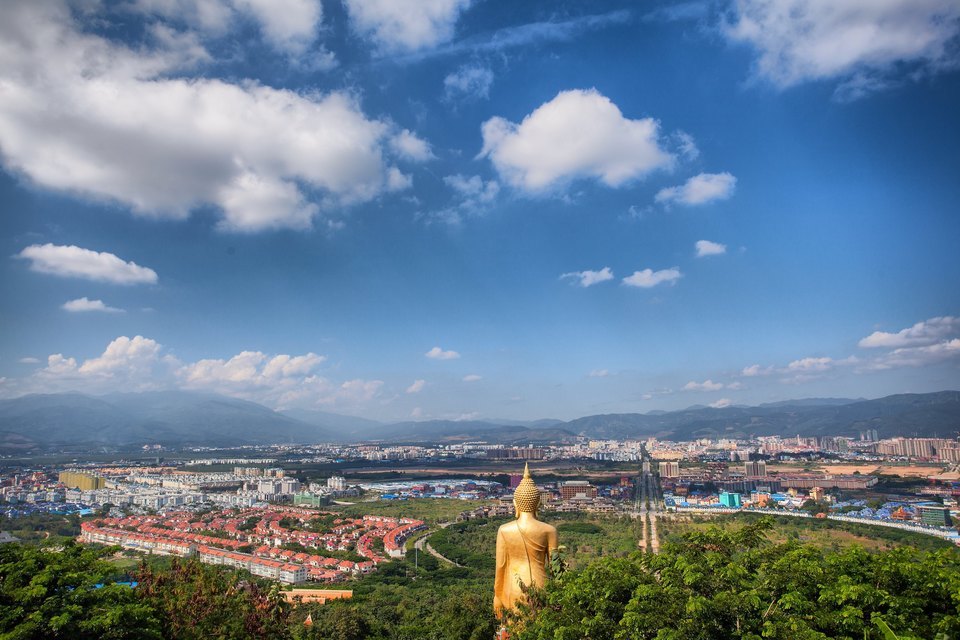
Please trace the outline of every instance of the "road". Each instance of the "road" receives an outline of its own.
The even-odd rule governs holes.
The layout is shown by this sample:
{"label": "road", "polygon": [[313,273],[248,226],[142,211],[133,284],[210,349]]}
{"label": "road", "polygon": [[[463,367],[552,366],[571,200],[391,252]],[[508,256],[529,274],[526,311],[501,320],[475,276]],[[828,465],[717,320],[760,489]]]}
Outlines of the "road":
{"label": "road", "polygon": [[642,521],[642,535],[638,545],[642,550],[654,553],[660,553],[660,542],[657,527],[657,515],[663,511],[663,504],[657,477],[651,470],[651,459],[644,448],[643,453],[642,468],[637,480],[637,496],[635,504],[635,513]]}
{"label": "road", "polygon": [[[461,567],[463,566],[447,558],[438,552],[429,544],[428,540],[433,532],[431,532],[417,539],[414,543],[414,548],[422,551],[424,550],[438,559],[453,566]],[[445,528],[453,522],[446,522],[439,525],[440,528]]]}

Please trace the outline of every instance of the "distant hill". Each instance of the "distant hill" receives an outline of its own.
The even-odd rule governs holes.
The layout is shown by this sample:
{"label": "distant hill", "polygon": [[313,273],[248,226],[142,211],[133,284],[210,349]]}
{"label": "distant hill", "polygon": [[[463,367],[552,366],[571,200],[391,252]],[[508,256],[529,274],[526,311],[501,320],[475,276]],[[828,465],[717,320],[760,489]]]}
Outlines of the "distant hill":
{"label": "distant hill", "polygon": [[960,391],[951,391],[923,394],[901,394],[873,400],[813,399],[768,404],[755,407],[734,406],[717,409],[699,406],[678,411],[595,415],[564,422],[556,420],[518,421],[430,421],[389,424],[326,412],[291,409],[280,413],[255,403],[212,394],[170,391],[92,397],[78,394],[30,395],[0,402],[0,454],[56,448],[138,447],[149,443],[170,446],[236,446],[262,444],[375,441],[393,443],[452,443],[478,440],[514,445],[574,442],[579,437],[624,439],[654,437],[677,440],[724,437],[741,438],[753,435],[810,436],[836,435],[857,436],[860,431],[875,428],[880,436],[956,437],[960,428]]}
{"label": "distant hill", "polygon": [[901,394],[873,400],[853,401],[798,401],[755,407],[697,408],[654,414],[617,414],[589,416],[567,422],[562,426],[567,430],[592,437],[621,438],[640,438],[654,436],[662,439],[685,440],[712,437],[738,438],[751,435],[812,436],[834,435],[857,436],[860,430],[876,429],[880,437],[908,436],[927,437],[955,437],[960,429],[960,391],[945,391],[925,394]]}
{"label": "distant hill", "polygon": [[258,404],[217,395],[175,391],[128,394],[116,394],[97,398],[76,394],[54,394],[30,395],[0,402],[0,451],[8,452],[42,448],[79,447],[130,447],[152,444],[175,446],[235,446],[284,442],[309,443],[332,440],[332,432],[280,414]]}
{"label": "distant hill", "polygon": [[375,432],[367,432],[367,439],[389,442],[427,442],[450,443],[483,440],[490,443],[520,445],[531,443],[540,444],[572,442],[576,440],[575,434],[566,429],[552,426],[542,427],[527,427],[519,425],[503,425],[477,421],[451,421],[435,420],[419,422],[406,422],[386,426]]}
{"label": "distant hill", "polygon": [[379,429],[385,425],[380,422],[354,416],[350,416],[314,410],[300,409],[286,409],[278,412],[283,415],[319,427],[331,432],[336,432],[340,434],[361,435],[368,431]]}

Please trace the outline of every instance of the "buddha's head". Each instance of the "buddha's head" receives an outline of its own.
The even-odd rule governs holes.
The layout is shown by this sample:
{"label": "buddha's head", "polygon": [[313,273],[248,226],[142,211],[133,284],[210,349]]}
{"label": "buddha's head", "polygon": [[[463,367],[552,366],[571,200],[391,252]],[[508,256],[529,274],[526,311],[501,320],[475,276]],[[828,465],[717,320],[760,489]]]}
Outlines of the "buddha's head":
{"label": "buddha's head", "polygon": [[540,503],[540,492],[534,483],[530,475],[528,463],[525,467],[523,478],[517,487],[514,494],[514,504],[517,515],[524,513],[535,515]]}

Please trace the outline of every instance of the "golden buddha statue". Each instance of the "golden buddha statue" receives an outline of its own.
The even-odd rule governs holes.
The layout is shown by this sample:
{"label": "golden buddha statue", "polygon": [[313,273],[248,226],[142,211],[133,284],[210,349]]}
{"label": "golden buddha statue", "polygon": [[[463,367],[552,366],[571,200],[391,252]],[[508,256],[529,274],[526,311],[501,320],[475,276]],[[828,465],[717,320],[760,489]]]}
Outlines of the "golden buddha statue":
{"label": "golden buddha statue", "polygon": [[525,465],[524,476],[514,494],[514,503],[517,519],[501,526],[498,530],[496,548],[496,569],[494,591],[494,612],[501,617],[505,610],[513,610],[524,596],[521,585],[542,587],[545,583],[547,566],[552,552],[557,548],[557,533],[556,528],[535,518],[540,501],[540,493],[530,475],[528,465]]}

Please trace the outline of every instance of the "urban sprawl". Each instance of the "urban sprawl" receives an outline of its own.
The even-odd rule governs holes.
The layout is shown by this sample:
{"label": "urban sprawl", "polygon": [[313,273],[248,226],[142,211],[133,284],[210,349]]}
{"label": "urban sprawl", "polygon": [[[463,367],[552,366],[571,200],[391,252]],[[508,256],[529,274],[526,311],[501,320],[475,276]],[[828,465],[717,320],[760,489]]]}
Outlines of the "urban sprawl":
{"label": "urban sprawl", "polygon": [[[198,450],[167,463],[158,455],[152,464],[119,460],[115,463],[24,467],[0,477],[0,514],[9,519],[40,513],[76,513],[83,516],[80,541],[145,553],[196,557],[202,562],[233,567],[284,583],[339,582],[376,570],[380,564],[405,553],[406,539],[428,526],[421,519],[372,515],[348,516],[325,510],[331,505],[429,498],[460,499],[466,503],[458,519],[512,515],[512,492],[521,479],[517,471],[526,463],[566,470],[563,479],[540,483],[543,509],[639,515],[642,476],[656,474],[657,499],[666,513],[724,513],[741,510],[879,524],[938,536],[960,544],[955,522],[960,496],[960,442],[950,438],[895,438],[880,440],[869,429],[856,438],[761,437],[749,440],[704,439],[690,442],[585,440],[572,445],[510,447],[479,442],[429,446],[333,445],[281,446],[229,451]],[[373,470],[417,463],[419,478],[377,482],[349,478],[351,469]],[[317,463],[340,466],[339,474],[306,480],[287,470]],[[909,479],[907,490],[901,481],[896,491],[883,489],[882,480],[889,475]],[[444,463],[466,465],[472,472],[458,475]],[[584,469],[582,478],[570,478],[569,469]],[[568,463],[589,460],[582,468]],[[433,478],[423,470],[437,469]],[[223,470],[198,471],[206,466]]]}

